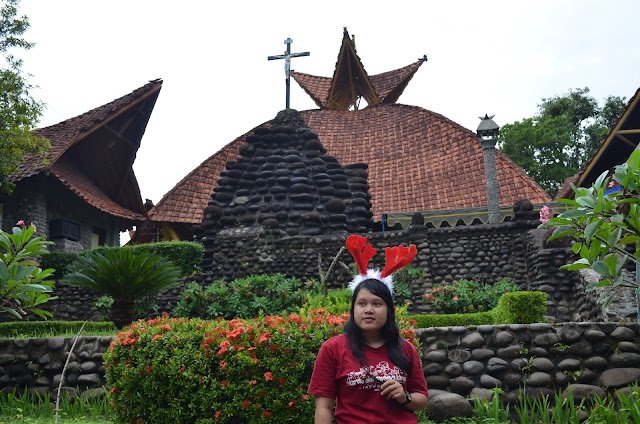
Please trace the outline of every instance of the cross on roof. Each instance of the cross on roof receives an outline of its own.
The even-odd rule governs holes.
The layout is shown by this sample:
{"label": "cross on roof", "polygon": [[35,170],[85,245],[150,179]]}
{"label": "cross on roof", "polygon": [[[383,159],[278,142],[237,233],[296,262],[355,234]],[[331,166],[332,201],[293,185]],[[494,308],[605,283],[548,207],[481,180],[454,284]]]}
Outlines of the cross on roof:
{"label": "cross on roof", "polygon": [[284,42],[287,46],[287,48],[283,55],[268,56],[268,60],[272,60],[285,59],[285,64],[284,66],[286,78],[286,109],[290,109],[290,73],[291,71],[290,66],[290,62],[291,58],[296,57],[309,56],[310,52],[295,53],[291,53],[291,45],[293,41],[291,38],[287,38]]}

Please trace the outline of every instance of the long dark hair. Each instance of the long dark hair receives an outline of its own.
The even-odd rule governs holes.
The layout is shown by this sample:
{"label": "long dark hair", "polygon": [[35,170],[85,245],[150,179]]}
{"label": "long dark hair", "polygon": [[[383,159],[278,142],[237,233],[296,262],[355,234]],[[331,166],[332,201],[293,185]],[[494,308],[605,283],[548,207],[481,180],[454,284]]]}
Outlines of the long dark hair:
{"label": "long dark hair", "polygon": [[400,336],[398,327],[396,321],[395,310],[392,296],[386,285],[377,279],[366,279],[359,284],[355,289],[352,296],[350,312],[350,318],[344,326],[344,332],[348,338],[350,350],[359,360],[362,365],[366,364],[365,349],[366,341],[360,329],[355,323],[354,312],[355,300],[360,290],[365,289],[374,295],[383,299],[387,307],[387,320],[381,330],[381,334],[387,347],[389,357],[392,363],[409,375],[411,371],[411,360],[407,356],[403,348],[404,339]]}

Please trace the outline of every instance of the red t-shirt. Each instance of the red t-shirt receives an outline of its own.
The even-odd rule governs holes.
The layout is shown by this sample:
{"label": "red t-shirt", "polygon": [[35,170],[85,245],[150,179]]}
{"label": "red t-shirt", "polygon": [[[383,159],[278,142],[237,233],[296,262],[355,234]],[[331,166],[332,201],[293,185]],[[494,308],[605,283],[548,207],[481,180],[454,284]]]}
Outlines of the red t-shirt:
{"label": "red t-shirt", "polygon": [[317,356],[308,392],[311,395],[336,399],[335,418],[338,424],[359,424],[363,423],[374,424],[402,424],[417,423],[417,415],[403,407],[394,400],[388,400],[380,394],[380,382],[392,379],[402,383],[406,392],[428,395],[426,383],[416,348],[409,342],[403,340],[403,347],[406,355],[411,359],[412,373],[408,376],[390,361],[386,345],[376,348],[366,346],[365,355],[368,363],[363,367],[350,350],[347,338],[345,334],[333,337],[324,343]]}

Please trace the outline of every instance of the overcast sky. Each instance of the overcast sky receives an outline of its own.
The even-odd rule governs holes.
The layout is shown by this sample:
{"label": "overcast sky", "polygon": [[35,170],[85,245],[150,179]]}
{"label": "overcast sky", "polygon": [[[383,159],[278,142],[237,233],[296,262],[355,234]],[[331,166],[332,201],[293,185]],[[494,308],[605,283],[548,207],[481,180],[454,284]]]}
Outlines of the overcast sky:
{"label": "overcast sky", "polygon": [[[285,105],[284,61],[267,61],[267,56],[284,53],[286,37],[293,38],[292,52],[310,51],[311,56],[293,59],[292,68],[300,72],[330,77],[334,69],[345,25],[355,38],[359,56],[370,75],[402,67],[427,54],[428,60],[413,78],[399,102],[435,111],[474,131],[484,113],[494,114],[499,126],[534,115],[541,98],[564,93],[572,88],[589,87],[593,96],[601,102],[608,94],[629,98],[640,85],[640,51],[637,28],[640,4],[637,0],[505,1],[296,1],[227,1],[93,0],[21,0],[20,13],[29,16],[31,27],[26,36],[36,47],[18,55],[24,59],[23,70],[33,75],[30,81],[40,87],[32,94],[48,105],[39,126],[52,125],[116,99],[158,77],[165,81],[146,131],[134,167],[143,197],[156,202],[196,166],[235,138],[275,116]],[[317,107],[292,79],[291,106],[299,111]]]}

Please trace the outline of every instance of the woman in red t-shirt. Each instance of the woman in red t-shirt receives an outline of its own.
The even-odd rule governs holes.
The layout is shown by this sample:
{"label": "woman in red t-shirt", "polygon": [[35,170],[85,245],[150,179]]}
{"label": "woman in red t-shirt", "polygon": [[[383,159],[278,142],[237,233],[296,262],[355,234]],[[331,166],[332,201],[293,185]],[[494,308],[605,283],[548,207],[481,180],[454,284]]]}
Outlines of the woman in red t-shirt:
{"label": "woman in red t-shirt", "polygon": [[[419,356],[415,347],[399,335],[392,295],[393,287],[389,271],[389,258],[383,272],[368,270],[363,273],[362,262],[356,254],[372,257],[375,252],[369,244],[363,245],[362,240],[354,240],[352,235],[346,242],[349,248],[349,241],[359,244],[359,249],[351,249],[361,274],[349,284],[353,291],[349,320],[345,325],[343,335],[333,337],[324,343],[317,356],[308,392],[316,397],[315,424],[331,424],[334,413],[337,424],[400,424],[417,423],[416,411],[424,409],[427,404],[427,388]],[[415,255],[415,245],[410,252],[403,251],[405,264],[399,267],[397,262],[394,271],[410,263]],[[387,258],[391,255],[387,249]]]}

